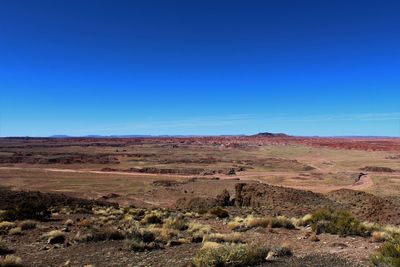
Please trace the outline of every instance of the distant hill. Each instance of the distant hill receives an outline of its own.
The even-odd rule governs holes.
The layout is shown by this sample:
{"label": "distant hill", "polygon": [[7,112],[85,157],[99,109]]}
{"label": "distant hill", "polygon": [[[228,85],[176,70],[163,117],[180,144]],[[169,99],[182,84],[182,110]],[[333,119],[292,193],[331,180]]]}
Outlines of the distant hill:
{"label": "distant hill", "polygon": [[53,135],[48,137],[52,138],[68,138],[71,136],[65,135]]}
{"label": "distant hill", "polygon": [[287,137],[290,136],[283,133],[275,133],[265,132],[261,132],[263,133],[259,133],[253,136],[262,137]]}

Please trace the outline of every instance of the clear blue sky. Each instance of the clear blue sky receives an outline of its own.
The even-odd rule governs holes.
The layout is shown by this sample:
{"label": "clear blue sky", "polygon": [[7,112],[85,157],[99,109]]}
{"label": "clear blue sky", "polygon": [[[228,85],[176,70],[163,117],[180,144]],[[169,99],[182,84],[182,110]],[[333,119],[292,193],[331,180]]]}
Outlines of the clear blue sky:
{"label": "clear blue sky", "polygon": [[218,0],[147,1],[53,0],[2,0],[0,6],[0,136],[46,136],[56,134],[80,135],[98,134],[250,134],[262,131],[281,132],[298,135],[400,135],[400,1],[337,0],[323,1],[278,0],[250,1]]}

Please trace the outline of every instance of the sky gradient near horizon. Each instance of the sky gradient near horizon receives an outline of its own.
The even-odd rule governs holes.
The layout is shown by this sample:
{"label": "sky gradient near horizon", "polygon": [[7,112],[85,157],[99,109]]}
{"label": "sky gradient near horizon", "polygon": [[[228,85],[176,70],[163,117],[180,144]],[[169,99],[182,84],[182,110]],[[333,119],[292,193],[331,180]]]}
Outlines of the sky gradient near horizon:
{"label": "sky gradient near horizon", "polygon": [[0,4],[0,136],[46,136],[60,134],[77,136],[90,134],[109,135],[119,134],[188,135],[249,134],[266,131],[302,135],[340,136],[349,135],[400,136],[400,2],[392,0],[373,1],[361,0],[298,1],[294,0],[237,1],[233,0],[155,1],[51,0],[3,0]]}

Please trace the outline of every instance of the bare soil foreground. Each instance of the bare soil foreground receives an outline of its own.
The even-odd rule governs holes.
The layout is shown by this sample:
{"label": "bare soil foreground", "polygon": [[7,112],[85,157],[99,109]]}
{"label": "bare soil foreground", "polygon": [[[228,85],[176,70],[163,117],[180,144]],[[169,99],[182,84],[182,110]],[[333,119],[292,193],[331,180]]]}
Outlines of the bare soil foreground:
{"label": "bare soil foreground", "polygon": [[0,138],[0,266],[252,266],[400,266],[400,138],[311,138],[261,134],[253,136],[174,138]]}

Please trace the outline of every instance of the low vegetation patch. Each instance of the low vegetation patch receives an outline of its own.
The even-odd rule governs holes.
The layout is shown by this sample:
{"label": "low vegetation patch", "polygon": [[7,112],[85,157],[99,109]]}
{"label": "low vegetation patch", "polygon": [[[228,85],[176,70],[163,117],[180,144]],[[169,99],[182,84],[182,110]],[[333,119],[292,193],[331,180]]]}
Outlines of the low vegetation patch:
{"label": "low vegetation patch", "polygon": [[21,258],[13,255],[7,255],[3,258],[0,258],[0,267],[21,267],[23,266]]}
{"label": "low vegetation patch", "polygon": [[96,228],[91,228],[89,232],[85,234],[82,235],[79,233],[75,236],[74,240],[78,242],[95,242],[111,240],[122,240],[126,238],[125,234],[121,231],[113,227],[98,228],[94,227]]}
{"label": "low vegetation patch", "polygon": [[189,223],[187,232],[192,236],[192,241],[197,243],[203,241],[203,237],[206,235],[211,233],[211,227],[208,225],[206,225],[194,222],[190,222],[192,223]]}
{"label": "low vegetation patch", "polygon": [[70,226],[74,225],[74,221],[71,219],[67,219],[64,223],[65,226]]}
{"label": "low vegetation patch", "polygon": [[294,229],[295,227],[291,220],[283,216],[273,217],[256,217],[252,215],[249,215],[249,216],[243,219],[239,217],[237,217],[232,221],[228,223],[228,227],[233,230],[240,231],[244,231],[248,230],[252,228],[260,227],[265,228],[279,228]]}
{"label": "low vegetation patch", "polygon": [[163,222],[163,218],[162,214],[156,212],[152,212],[149,214],[145,215],[143,219],[141,220],[142,224],[162,224]]}
{"label": "low vegetation patch", "polygon": [[16,227],[11,229],[10,228],[9,233],[11,235],[22,235],[22,231],[21,227]]}
{"label": "low vegetation patch", "polygon": [[188,224],[188,220],[186,219],[182,216],[177,216],[175,217],[166,219],[164,222],[164,227],[166,227],[180,231],[187,230],[189,226]]}
{"label": "low vegetation patch", "polygon": [[227,212],[226,210],[221,208],[222,207],[215,207],[217,208],[213,208],[209,210],[209,214],[210,214],[216,217],[221,219],[228,218],[229,216],[228,210]]}
{"label": "low vegetation patch", "polygon": [[142,252],[146,250],[146,245],[143,241],[135,239],[130,239],[132,240],[126,240],[124,244],[125,249],[137,252]]}
{"label": "low vegetation patch", "polygon": [[389,240],[390,236],[389,234],[383,231],[374,231],[372,234],[372,241],[375,242],[383,242]]}
{"label": "low vegetation patch", "polygon": [[2,221],[4,222],[0,222],[0,233],[6,233],[11,229],[17,226],[16,225],[16,224],[12,222],[6,221]]}
{"label": "low vegetation patch", "polygon": [[22,201],[16,205],[15,209],[11,209],[7,210],[1,215],[1,219],[4,220],[10,221],[30,219],[41,220],[46,220],[50,217],[51,213],[48,206],[42,201],[37,200],[35,201]]}
{"label": "low vegetation patch", "polygon": [[31,220],[24,220],[26,221],[22,221],[19,225],[20,228],[21,226],[21,229],[25,231],[27,230],[31,230],[36,228],[37,227],[37,223],[35,221]]}
{"label": "low vegetation patch", "polygon": [[167,244],[170,240],[174,239],[179,235],[179,231],[166,227],[157,227],[151,226],[153,227],[148,227],[147,230],[153,233],[155,237],[155,241],[159,242],[163,244]]}
{"label": "low vegetation patch", "polygon": [[375,255],[371,256],[371,261],[374,266],[381,266],[396,267],[400,266],[400,235],[397,235],[389,241],[383,244],[383,245],[378,251]]}
{"label": "low vegetation patch", "polygon": [[210,242],[205,244],[199,251],[196,255],[193,261],[194,265],[199,267],[214,266],[230,266],[234,267],[247,266],[253,266],[262,263],[265,259],[269,251],[266,247],[253,245],[241,244],[218,244]]}
{"label": "low vegetation patch", "polygon": [[324,233],[337,234],[341,236],[353,235],[358,236],[370,236],[371,233],[370,230],[361,223],[348,212],[344,211],[340,211],[329,209],[322,209],[315,212],[312,216],[310,221],[312,228],[317,234]]}
{"label": "low vegetation patch", "polygon": [[13,250],[9,249],[5,243],[1,241],[0,242],[0,255],[12,254],[13,252]]}
{"label": "low vegetation patch", "polygon": [[203,242],[209,242],[222,243],[226,242],[233,243],[241,243],[243,242],[242,235],[239,233],[222,234],[218,233],[214,233],[214,234],[205,235],[203,239]]}
{"label": "low vegetation patch", "polygon": [[50,244],[57,244],[64,243],[65,239],[65,233],[61,231],[57,230],[53,230],[49,232],[44,234],[43,237],[46,238],[47,238],[47,242]]}

